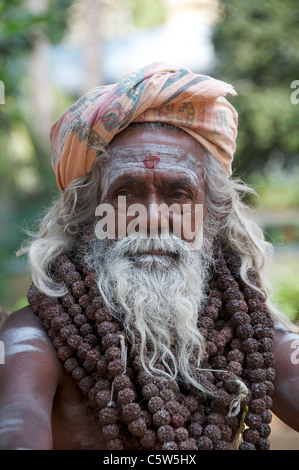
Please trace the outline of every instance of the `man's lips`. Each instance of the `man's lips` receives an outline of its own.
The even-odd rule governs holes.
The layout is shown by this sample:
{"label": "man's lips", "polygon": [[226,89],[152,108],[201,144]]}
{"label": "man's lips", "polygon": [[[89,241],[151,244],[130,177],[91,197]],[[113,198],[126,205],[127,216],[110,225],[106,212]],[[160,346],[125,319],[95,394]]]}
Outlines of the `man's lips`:
{"label": "man's lips", "polygon": [[175,252],[166,251],[162,250],[145,250],[147,251],[143,251],[132,254],[132,253],[128,255],[131,257],[137,259],[143,256],[163,256],[170,257],[176,259],[178,258],[179,254]]}
{"label": "man's lips", "polygon": [[141,254],[147,255],[151,255],[166,256],[173,255],[173,253],[165,252],[167,251],[157,250],[147,250],[149,251],[145,251],[139,254],[143,255]]}

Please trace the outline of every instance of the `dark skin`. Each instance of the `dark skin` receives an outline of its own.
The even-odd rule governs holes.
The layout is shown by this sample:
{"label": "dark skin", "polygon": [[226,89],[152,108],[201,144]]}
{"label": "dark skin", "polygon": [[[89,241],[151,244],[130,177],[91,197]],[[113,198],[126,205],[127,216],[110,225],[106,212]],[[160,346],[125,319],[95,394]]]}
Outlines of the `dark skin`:
{"label": "dark skin", "polygon": [[[9,316],[2,329],[0,337],[5,347],[5,364],[0,364],[0,449],[40,449],[45,450],[104,449],[105,445],[100,431],[82,403],[78,388],[57,357],[56,351],[39,320],[28,306]],[[185,203],[190,203],[193,220],[195,204],[202,204],[205,216],[204,185],[202,174],[202,166],[204,159],[204,152],[198,143],[189,136],[159,128],[158,132],[142,131],[138,135],[125,131],[114,139],[110,147],[111,157],[103,172],[100,183],[101,189],[100,202],[110,203],[117,209],[118,195],[126,196],[129,203],[141,203],[149,209],[151,204],[165,203],[169,205],[175,202],[182,208]],[[275,338],[276,374],[273,402],[273,412],[288,425],[299,431],[299,366],[290,360],[294,355],[293,340],[299,341],[299,336],[289,332],[277,322]],[[141,157],[149,147],[153,153],[160,155],[160,162],[153,168],[146,168]],[[160,214],[154,210],[151,215],[157,218],[158,225],[161,229],[166,222]],[[174,222],[170,214],[170,227]],[[128,225],[132,218],[127,218]]]}

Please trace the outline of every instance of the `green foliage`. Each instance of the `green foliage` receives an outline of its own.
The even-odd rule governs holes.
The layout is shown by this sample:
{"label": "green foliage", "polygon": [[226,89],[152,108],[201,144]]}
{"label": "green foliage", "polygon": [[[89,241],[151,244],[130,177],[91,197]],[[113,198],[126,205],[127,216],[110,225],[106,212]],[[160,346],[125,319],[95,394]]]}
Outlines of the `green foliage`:
{"label": "green foliage", "polygon": [[[45,154],[44,145],[34,134],[31,124],[30,87],[28,77],[30,73],[29,67],[30,61],[30,53],[39,34],[46,37],[52,42],[60,41],[63,35],[67,20],[66,9],[72,4],[72,0],[48,0],[46,10],[41,13],[35,13],[29,10],[25,3],[17,0],[2,0],[0,7],[1,20],[0,25],[0,79],[5,85],[5,105],[0,105],[0,176],[3,181],[2,185],[6,185],[7,189],[18,191],[13,178],[15,165],[23,159],[31,160],[39,171],[39,189],[41,190],[47,181],[48,167],[43,164]],[[16,149],[10,147],[21,141],[26,150],[22,152],[20,148],[15,153]]]}
{"label": "green foliage", "polygon": [[267,240],[277,245],[291,244],[291,256],[276,256],[271,275],[274,289],[274,302],[293,320],[299,321],[299,294],[298,253],[295,247],[298,243],[299,225],[298,218],[292,216],[299,207],[299,172],[297,164],[299,160],[299,104],[291,103],[292,82],[299,79],[299,0],[273,0],[269,1],[251,0],[221,0],[222,15],[221,20],[215,29],[213,38],[216,52],[216,64],[213,74],[235,86],[239,96],[231,99],[239,114],[239,131],[234,166],[235,174],[249,180],[259,194],[261,201],[261,209],[267,212],[267,219],[264,211],[263,226]]}
{"label": "green foliage", "polygon": [[214,74],[235,85],[239,95],[233,102],[239,112],[239,132],[235,165],[236,171],[249,173],[258,169],[261,170],[274,154],[279,152],[285,159],[285,164],[292,164],[298,155],[299,141],[299,105],[291,103],[291,83],[299,77],[299,6],[297,0],[275,0],[264,2],[257,0],[222,0],[223,16],[215,31],[214,38],[217,60]]}
{"label": "green foliage", "polygon": [[133,17],[134,21],[134,25],[138,28],[147,28],[154,27],[163,23],[165,19],[165,11],[163,3],[163,0],[129,0],[129,2],[132,6]]}
{"label": "green foliage", "polygon": [[[25,50],[31,47],[37,29],[45,34],[51,42],[59,42],[62,38],[65,30],[67,17],[66,10],[73,2],[72,0],[48,0],[46,10],[41,13],[36,13],[29,10],[25,3],[18,0],[2,0],[0,6],[1,23],[0,24],[0,55],[11,55],[11,47],[18,51]],[[9,44],[10,48],[6,49]]]}
{"label": "green foliage", "polygon": [[272,300],[285,315],[291,320],[295,322],[299,322],[299,284],[298,261],[298,255],[291,257],[287,255],[283,258],[277,258],[271,274],[271,280],[274,291]]}
{"label": "green foliage", "polygon": [[286,210],[290,208],[299,208],[299,167],[297,167],[283,171],[280,165],[274,166],[270,169],[267,169],[263,175],[259,172],[252,175],[251,182],[258,193],[261,200],[263,209]]}
{"label": "green foliage", "polygon": [[41,13],[35,13],[27,8],[24,2],[17,0],[0,0],[0,79],[5,85],[5,104],[0,104],[0,238],[0,292],[1,304],[10,308],[13,304],[5,305],[9,295],[18,296],[16,290],[9,292],[9,276],[19,276],[20,265],[13,260],[14,253],[19,247],[25,235],[22,230],[22,224],[24,220],[36,221],[42,208],[49,200],[49,191],[54,185],[54,180],[49,161],[49,146],[38,137],[32,127],[32,98],[29,78],[30,72],[30,55],[36,39],[40,33],[51,42],[60,41],[64,33],[67,19],[66,10],[74,2],[70,0],[48,0],[46,10]]}

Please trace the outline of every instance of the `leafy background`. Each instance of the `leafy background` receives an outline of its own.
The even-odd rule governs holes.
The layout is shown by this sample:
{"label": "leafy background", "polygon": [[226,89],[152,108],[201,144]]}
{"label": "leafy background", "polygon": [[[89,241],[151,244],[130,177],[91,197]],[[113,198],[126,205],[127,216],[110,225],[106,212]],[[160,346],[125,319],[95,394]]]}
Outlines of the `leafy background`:
{"label": "leafy background", "polygon": [[[26,304],[25,294],[30,284],[25,261],[14,254],[26,237],[24,229],[35,229],[43,213],[57,192],[55,180],[50,164],[49,131],[51,122],[79,97],[84,90],[67,89],[48,80],[57,63],[47,61],[47,52],[71,42],[81,43],[85,10],[89,10],[89,49],[96,44],[102,59],[105,55],[102,42],[116,43],[116,64],[125,61],[130,66],[132,57],[122,49],[127,40],[132,40],[132,34],[139,34],[133,41],[133,50],[138,51],[146,64],[146,51],[150,50],[157,33],[179,6],[184,6],[184,13],[189,9],[188,19],[181,15],[174,31],[178,39],[187,41],[186,53],[192,51],[192,65],[200,64],[202,59],[192,40],[203,25],[194,14],[199,11],[199,19],[210,23],[214,55],[209,74],[234,84],[239,95],[231,100],[238,110],[240,123],[234,167],[235,175],[244,179],[255,188],[261,198],[247,201],[256,207],[256,219],[263,228],[266,238],[274,244],[275,255],[270,274],[274,289],[274,301],[294,322],[299,322],[299,105],[291,103],[291,83],[299,78],[299,0],[131,0],[0,0],[0,79],[5,86],[5,104],[0,104],[0,325],[6,315]],[[298,449],[298,434],[273,416],[271,449]],[[98,84],[105,81],[94,54],[95,63],[87,64],[87,79],[91,74]],[[160,46],[168,45],[173,58],[179,43],[163,36]],[[73,77],[69,72],[66,83],[71,83]],[[146,42],[139,39],[143,33],[147,34]],[[183,37],[181,26],[185,21],[185,32]],[[81,73],[82,59],[76,70]],[[67,64],[60,67],[67,69]]]}
{"label": "leafy background", "polygon": [[[234,84],[239,96],[231,99],[238,110],[240,123],[234,167],[234,173],[253,185],[260,197],[260,201],[254,199],[247,201],[257,207],[257,219],[263,228],[267,239],[275,245],[275,259],[270,273],[275,290],[274,299],[287,315],[296,322],[299,318],[299,216],[299,106],[291,102],[291,83],[299,77],[299,6],[297,0],[248,1],[242,0],[221,0],[212,2],[217,13],[211,34],[216,56],[209,74]],[[50,0],[34,1],[0,0],[0,79],[5,85],[5,103],[0,106],[0,307],[12,311],[26,304],[25,293],[30,282],[24,260],[16,258],[15,253],[26,236],[24,229],[35,229],[43,212],[57,192],[56,185],[49,159],[49,122],[43,125],[41,103],[49,108],[53,116],[57,116],[80,96],[78,91],[67,91],[52,84],[43,90],[44,98],[38,102],[36,78],[44,65],[33,62],[37,52],[44,42],[53,47],[62,43],[74,28],[75,9],[79,10],[92,0]],[[120,28],[124,34],[133,30],[154,31],[166,21],[170,0],[107,0],[102,4],[111,10],[114,19],[122,11],[122,21],[110,31],[106,25],[99,23],[99,29],[107,31],[110,39],[118,35]],[[201,7],[207,2],[195,0],[189,3]],[[130,28],[125,25],[130,17]]]}

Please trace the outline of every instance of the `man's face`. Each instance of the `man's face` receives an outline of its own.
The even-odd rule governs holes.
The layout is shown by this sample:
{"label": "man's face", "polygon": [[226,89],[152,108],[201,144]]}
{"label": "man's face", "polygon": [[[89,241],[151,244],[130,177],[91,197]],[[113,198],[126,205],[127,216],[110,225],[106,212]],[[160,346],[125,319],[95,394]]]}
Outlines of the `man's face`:
{"label": "man's face", "polygon": [[[112,207],[117,229],[116,237],[110,242],[105,236],[101,239],[96,236],[88,246],[87,258],[94,271],[98,273],[98,287],[106,305],[121,322],[133,346],[137,337],[142,339],[141,356],[152,372],[161,372],[160,364],[172,378],[179,374],[186,382],[190,381],[189,358],[194,354],[201,359],[204,349],[204,339],[197,327],[198,315],[207,295],[205,290],[212,262],[212,254],[208,245],[198,250],[190,247],[193,238],[176,236],[176,229],[185,223],[184,211],[186,207],[192,223],[195,225],[197,204],[206,214],[203,171],[205,153],[200,144],[187,134],[159,128],[154,132],[147,130],[127,129],[113,139],[109,149],[107,162],[103,168],[99,185],[99,206]],[[118,236],[120,231],[119,216],[122,211],[119,201],[120,196],[125,197],[127,207],[142,206],[148,211],[144,221],[147,237]],[[171,236],[152,238],[151,228],[155,221],[162,236],[166,224]],[[157,209],[163,205],[172,206],[175,203],[180,209],[174,213],[169,212],[169,227],[167,217]],[[125,212],[125,227],[128,231],[134,215],[129,215]],[[146,351],[151,351],[149,364]],[[176,351],[177,359],[173,353],[173,347]]]}
{"label": "man's face", "polygon": [[[124,209],[120,207],[119,197],[126,198],[126,209],[133,204],[142,205],[146,211],[146,217],[142,219],[143,230],[149,235],[153,226],[161,232],[168,230],[170,234],[176,235],[179,228],[180,238],[192,243],[196,220],[196,208],[200,207],[204,218],[206,211],[204,191],[203,167],[205,156],[204,150],[197,141],[187,134],[177,131],[170,131],[159,127],[156,131],[127,129],[115,137],[111,143],[108,154],[109,159],[101,176],[99,204],[108,204],[114,208],[115,214],[115,228],[116,238],[125,230],[119,226],[121,220],[125,225],[126,236],[136,214],[126,215],[125,219],[117,216]],[[175,205],[176,210],[167,214],[158,209],[163,205],[169,207]],[[185,227],[187,219],[190,227]]]}

